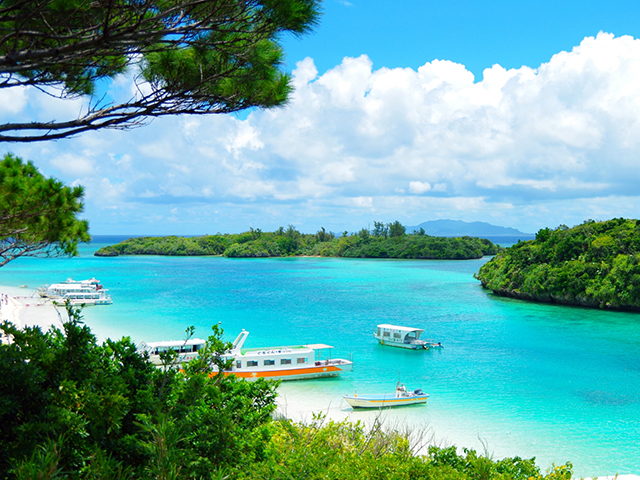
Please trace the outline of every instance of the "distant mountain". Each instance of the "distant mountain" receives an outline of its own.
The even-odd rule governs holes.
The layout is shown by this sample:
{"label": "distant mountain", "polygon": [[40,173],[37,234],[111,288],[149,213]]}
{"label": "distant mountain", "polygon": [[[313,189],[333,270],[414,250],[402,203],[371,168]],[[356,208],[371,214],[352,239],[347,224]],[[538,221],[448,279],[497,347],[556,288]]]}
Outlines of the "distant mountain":
{"label": "distant mountain", "polygon": [[525,233],[513,228],[497,226],[484,222],[467,222],[456,220],[436,220],[424,222],[416,226],[406,226],[406,233],[412,233],[423,228],[427,235],[436,236],[469,236],[482,237],[509,236],[520,237],[524,240],[527,237],[534,237],[536,234]]}

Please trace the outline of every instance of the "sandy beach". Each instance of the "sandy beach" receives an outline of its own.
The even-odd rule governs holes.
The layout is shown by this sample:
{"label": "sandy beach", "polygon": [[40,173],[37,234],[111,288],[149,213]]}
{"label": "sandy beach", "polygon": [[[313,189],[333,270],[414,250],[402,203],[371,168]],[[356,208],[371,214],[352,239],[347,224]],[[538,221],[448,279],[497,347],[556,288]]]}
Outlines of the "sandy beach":
{"label": "sandy beach", "polygon": [[[33,289],[27,288],[0,286],[0,319],[3,321],[8,321],[21,328],[30,327],[38,327],[43,331],[49,330],[52,326],[59,329],[62,329],[62,319],[66,317],[66,313],[63,308],[57,307],[49,300],[43,299],[35,295]],[[3,337],[2,342],[7,340]]]}

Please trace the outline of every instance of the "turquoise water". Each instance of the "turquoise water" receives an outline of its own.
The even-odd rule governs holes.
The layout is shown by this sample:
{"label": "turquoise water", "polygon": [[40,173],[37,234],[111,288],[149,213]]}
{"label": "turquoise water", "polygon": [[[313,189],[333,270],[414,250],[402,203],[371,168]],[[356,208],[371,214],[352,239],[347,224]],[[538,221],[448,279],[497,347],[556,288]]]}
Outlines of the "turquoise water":
{"label": "turquoise water", "polygon": [[[98,277],[110,291],[114,305],[85,309],[85,320],[100,338],[129,336],[136,341],[180,339],[188,325],[196,326],[196,336],[207,337],[211,325],[220,322],[231,341],[243,327],[251,332],[245,346],[253,347],[325,342],[336,347],[333,356],[353,355],[354,371],[338,378],[282,384],[282,397],[291,408],[307,412],[324,411],[332,416],[371,420],[372,412],[352,412],[340,397],[351,392],[378,393],[393,389],[398,378],[410,388],[421,388],[430,394],[429,404],[385,412],[388,421],[402,423],[433,438],[436,443],[472,447],[500,458],[506,456],[536,457],[542,469],[571,460],[577,475],[640,473],[640,315],[534,304],[496,297],[483,290],[472,276],[487,259],[468,261],[414,261],[299,258],[295,259],[229,259],[214,257],[132,257],[98,258],[91,254],[105,242],[83,246],[80,257],[71,259],[19,259],[0,269],[0,285],[33,287],[66,279]],[[379,346],[371,336],[377,323],[397,323],[426,329],[424,336],[444,343],[444,350],[417,352]],[[109,244],[120,239],[105,239]]]}

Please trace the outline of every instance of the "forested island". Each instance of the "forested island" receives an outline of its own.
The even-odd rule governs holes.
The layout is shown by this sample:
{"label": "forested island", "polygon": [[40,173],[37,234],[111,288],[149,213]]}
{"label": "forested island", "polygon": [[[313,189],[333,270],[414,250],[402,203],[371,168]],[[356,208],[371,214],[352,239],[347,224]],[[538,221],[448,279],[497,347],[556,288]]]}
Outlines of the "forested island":
{"label": "forested island", "polygon": [[327,257],[365,258],[430,259],[476,259],[488,255],[495,255],[501,248],[486,239],[466,236],[454,238],[428,236],[422,229],[409,235],[401,223],[397,221],[389,224],[374,222],[374,230],[363,229],[356,233],[345,232],[339,237],[323,228],[315,234],[302,234],[291,225],[286,229],[281,227],[274,232],[265,232],[251,227],[250,231],[238,234],[222,234],[187,237],[176,236],[131,238],[115,245],[104,247],[95,252],[95,256],[141,255],[170,255],[185,256],[208,255],[222,255],[228,257],[246,257],[322,256]]}
{"label": "forested island", "polygon": [[640,311],[640,221],[631,219],[618,218],[602,222],[590,220],[572,228],[562,225],[555,229],[546,228],[539,231],[535,240],[521,242],[501,252],[482,267],[476,275],[484,287],[499,295],[543,302],[611,309]]}

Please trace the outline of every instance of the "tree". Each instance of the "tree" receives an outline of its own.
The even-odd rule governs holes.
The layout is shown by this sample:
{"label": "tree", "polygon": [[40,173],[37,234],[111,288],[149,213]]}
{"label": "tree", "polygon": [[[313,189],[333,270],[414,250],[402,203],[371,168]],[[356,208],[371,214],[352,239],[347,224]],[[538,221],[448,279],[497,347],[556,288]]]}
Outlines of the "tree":
{"label": "tree", "polygon": [[385,223],[381,222],[374,221],[374,230],[372,231],[372,235],[376,237],[380,237],[387,238],[388,232],[388,227],[383,224]]}
{"label": "tree", "polygon": [[[280,70],[283,54],[279,41],[283,34],[303,35],[314,27],[319,17],[319,0],[1,0],[0,5],[0,89],[33,87],[45,94],[64,99],[90,97],[88,107],[75,118],[0,125],[0,141],[27,142],[64,138],[87,131],[105,128],[123,129],[141,125],[146,120],[164,115],[226,113],[253,107],[268,108],[284,104],[291,89],[288,75]],[[136,77],[137,93],[127,101],[118,104],[100,94],[102,81],[131,70]]]}
{"label": "tree", "polygon": [[400,222],[396,220],[392,223],[387,224],[388,229],[390,238],[391,237],[401,237],[401,236],[405,235],[406,229]]}
{"label": "tree", "polygon": [[88,224],[85,220],[79,220],[75,217],[83,211],[83,187],[67,187],[57,180],[44,177],[31,162],[24,163],[21,159],[7,153],[0,164],[0,267],[21,256],[56,256],[77,254],[77,243],[89,241]]}
{"label": "tree", "polygon": [[[140,355],[129,338],[116,341],[108,340],[100,346],[88,327],[83,324],[80,311],[70,307],[62,330],[53,329],[43,334],[39,327],[21,329],[8,322],[0,322],[0,331],[12,338],[12,343],[0,345],[0,478],[147,479],[219,478],[217,471],[241,469],[263,455],[267,438],[264,432],[274,410],[277,382],[261,380],[248,382],[219,373],[224,370],[224,352],[230,345],[222,340],[223,330],[215,325],[200,359],[186,366],[183,372],[173,369],[158,369]],[[212,371],[211,364],[217,364],[218,374]]]}

